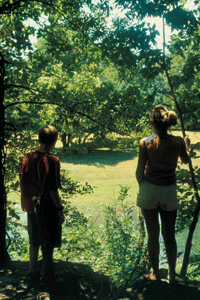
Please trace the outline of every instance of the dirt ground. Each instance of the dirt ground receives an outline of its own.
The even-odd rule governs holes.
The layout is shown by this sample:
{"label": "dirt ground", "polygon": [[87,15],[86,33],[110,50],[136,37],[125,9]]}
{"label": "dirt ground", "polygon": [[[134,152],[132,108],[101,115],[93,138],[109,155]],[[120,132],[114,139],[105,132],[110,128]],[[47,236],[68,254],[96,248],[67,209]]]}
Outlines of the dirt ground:
{"label": "dirt ground", "polygon": [[181,280],[178,276],[176,285],[170,285],[166,279],[167,274],[167,270],[162,270],[162,279],[161,283],[154,282],[143,278],[144,277],[138,278],[136,282],[122,291],[111,289],[111,285],[108,277],[94,272],[91,268],[86,265],[60,261],[55,263],[55,267],[57,279],[57,283],[54,288],[45,286],[41,287],[40,285],[33,287],[29,286],[27,281],[28,269],[28,262],[16,261],[5,268],[0,270],[0,299],[26,300],[30,300],[34,299],[39,300],[86,300],[90,299],[101,300],[173,300],[200,300],[200,282],[194,282],[187,280]]}

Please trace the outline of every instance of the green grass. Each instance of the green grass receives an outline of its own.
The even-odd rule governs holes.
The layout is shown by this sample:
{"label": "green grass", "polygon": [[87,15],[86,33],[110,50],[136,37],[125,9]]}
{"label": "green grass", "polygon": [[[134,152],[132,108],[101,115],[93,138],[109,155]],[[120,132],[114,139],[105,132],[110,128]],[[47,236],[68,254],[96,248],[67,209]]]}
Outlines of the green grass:
{"label": "green grass", "polygon": [[124,186],[126,185],[130,186],[129,195],[127,199],[127,204],[135,206],[138,187],[135,176],[135,174],[137,159],[133,152],[111,151],[105,149],[92,152],[91,154],[73,155],[69,155],[64,159],[61,160],[61,168],[69,170],[71,178],[83,184],[87,181],[94,189],[93,193],[85,195],[72,197],[70,200],[72,204],[87,215],[92,214],[94,219],[100,213],[107,203],[112,204],[119,204],[117,200],[120,189],[120,185]]}
{"label": "green grass", "polygon": [[[71,154],[63,153],[61,141],[58,141],[56,146],[55,153],[61,160],[61,168],[71,171],[70,178],[83,184],[86,182],[94,187],[94,192],[91,194],[75,196],[70,199],[72,205],[76,206],[79,210],[87,215],[91,214],[95,218],[101,214],[102,209],[107,203],[112,204],[117,204],[118,193],[120,189],[120,185],[126,185],[131,186],[127,200],[127,204],[135,206],[138,188],[138,185],[135,177],[135,173],[137,164],[137,151],[126,151],[116,148],[112,151],[107,148],[100,149],[87,154]],[[200,133],[196,132],[191,132],[189,135],[191,139],[191,143],[194,144],[200,141]],[[18,201],[19,195],[15,194],[9,195],[9,200],[14,200]],[[194,160],[194,165],[200,165],[200,158]],[[181,135],[181,132],[174,132],[175,135]]]}
{"label": "green grass", "polygon": [[[64,156],[61,160],[61,168],[71,171],[71,178],[80,182],[81,184],[86,182],[95,187],[93,194],[75,197],[71,198],[71,202],[78,207],[82,212],[89,208],[94,209],[98,206],[104,205],[107,203],[116,203],[118,195],[120,189],[119,185],[127,185],[131,186],[128,199],[127,200],[130,205],[135,205],[138,187],[135,174],[137,163],[137,153],[134,151],[130,152],[126,152],[119,150],[111,151],[105,148],[86,154],[72,154]],[[200,141],[200,134],[195,132],[189,134],[191,139],[191,143],[194,144]],[[195,160],[195,165],[200,164],[200,158]],[[61,143],[57,142],[57,150],[61,148]],[[181,135],[181,132],[173,132],[177,135]]]}
{"label": "green grass", "polygon": [[[116,150],[112,151],[107,148],[103,148],[88,154],[63,154],[61,147],[61,142],[57,142],[57,146],[58,156],[59,158],[59,152],[62,153],[61,164],[61,168],[69,170],[71,178],[81,183],[87,182],[94,187],[94,192],[93,194],[74,197],[69,200],[83,212],[87,211],[89,208],[94,210],[107,203],[116,203],[117,201],[118,193],[120,189],[119,185],[126,185],[131,186],[127,202],[131,205],[135,205],[138,187],[135,176],[135,174],[137,163],[137,151],[128,152],[115,148]],[[200,134],[197,132],[191,132],[189,135],[191,139],[191,143],[194,144],[200,141]],[[200,159],[195,160],[195,165],[200,163]],[[181,132],[174,132],[175,135],[181,135]]]}
{"label": "green grass", "polygon": [[[103,222],[103,216],[102,211],[106,204],[119,204],[117,200],[120,187],[120,185],[127,185],[131,187],[129,191],[129,196],[126,201],[127,204],[135,206],[135,212],[137,211],[136,205],[136,201],[138,186],[135,176],[135,173],[137,165],[137,152],[135,151],[127,152],[116,148],[112,151],[106,148],[103,148],[91,153],[85,154],[65,154],[62,153],[61,164],[61,168],[69,170],[71,178],[83,184],[87,182],[94,187],[94,192],[88,195],[76,196],[70,199],[71,203],[87,216],[91,215],[96,224]],[[192,145],[200,141],[200,133],[194,132],[189,133]],[[200,165],[200,158],[193,161],[194,165]],[[57,151],[61,151],[61,143],[57,142]],[[174,132],[175,135],[181,135],[181,132]],[[137,213],[135,213],[135,221],[136,221]],[[188,168],[188,166],[186,165],[182,167]]]}
{"label": "green grass", "polygon": [[[90,215],[97,226],[103,224],[103,215],[102,211],[106,204],[119,204],[117,200],[120,187],[120,185],[126,185],[131,186],[129,192],[129,196],[126,201],[127,205],[133,205],[136,211],[136,201],[138,186],[135,176],[135,174],[137,163],[137,151],[124,151],[120,149],[116,149],[112,151],[107,148],[100,149],[87,154],[71,154],[63,153],[61,142],[58,142],[56,146],[55,153],[61,160],[61,168],[70,171],[70,178],[83,184],[86,182],[94,187],[94,192],[91,194],[75,196],[70,199],[72,205],[76,206],[80,212],[83,212],[86,216]],[[178,245],[179,251],[184,251],[185,242],[188,234],[188,230],[185,231],[182,236],[178,238]],[[196,133],[189,133],[192,145],[200,142],[200,133],[194,132]],[[12,201],[16,201],[19,203],[18,207],[20,207],[20,197],[19,193],[13,192],[8,195],[8,200]],[[197,252],[199,231],[197,227],[195,232],[194,239],[193,251]],[[198,159],[193,160],[193,166],[200,166],[200,155]],[[24,222],[26,222],[26,214],[22,214]],[[176,135],[180,135],[180,132],[175,132]],[[135,214],[135,221],[136,223],[137,212]],[[181,264],[182,257],[178,259]],[[189,168],[186,164],[184,167]],[[196,152],[200,154],[200,150]]]}

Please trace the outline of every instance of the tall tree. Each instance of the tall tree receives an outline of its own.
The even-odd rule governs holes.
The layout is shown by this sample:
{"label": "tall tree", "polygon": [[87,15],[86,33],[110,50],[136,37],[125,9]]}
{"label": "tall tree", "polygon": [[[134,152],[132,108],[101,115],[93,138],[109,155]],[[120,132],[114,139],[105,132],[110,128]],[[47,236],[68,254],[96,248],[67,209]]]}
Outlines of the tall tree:
{"label": "tall tree", "polygon": [[[1,43],[0,50],[0,83],[1,91],[0,95],[1,117],[1,148],[0,150],[1,154],[0,169],[1,169],[0,180],[1,191],[0,206],[0,264],[4,263],[9,258],[8,254],[6,250],[5,235],[6,213],[6,195],[4,178],[5,174],[5,170],[4,166],[5,160],[4,146],[5,140],[5,115],[4,98],[6,90],[10,87],[9,76],[7,70],[11,66],[14,61],[14,57],[16,58],[21,56],[20,51],[25,49],[29,44],[26,40],[27,40],[28,30],[23,31],[24,27],[23,25],[24,15],[19,17],[19,22],[17,23],[13,18],[12,12],[18,9],[21,11],[21,5],[22,7],[26,1],[13,1],[11,4],[11,1],[2,1],[0,9],[0,16],[1,32],[0,39]],[[22,38],[24,38],[24,43],[18,43]],[[20,28],[20,31],[16,30]]]}
{"label": "tall tree", "polygon": [[[6,205],[6,198],[4,174],[5,170],[4,168],[5,156],[4,152],[5,138],[5,134],[6,128],[10,128],[14,125],[12,123],[6,124],[5,119],[6,112],[11,106],[18,105],[22,101],[19,96],[22,90],[26,90],[27,92],[31,92],[34,97],[37,93],[38,97],[38,91],[35,91],[33,83],[29,80],[31,71],[28,67],[25,57],[29,51],[33,50],[32,46],[29,39],[29,35],[33,34],[37,31],[33,25],[26,25],[25,20],[33,20],[36,22],[42,23],[40,16],[48,16],[49,21],[54,22],[58,17],[68,19],[69,26],[79,28],[79,24],[83,24],[84,14],[81,13],[81,8],[85,5],[90,4],[90,1],[80,1],[76,0],[71,1],[55,0],[14,0],[12,1],[4,0],[0,2],[0,77],[0,85],[1,89],[0,98],[0,104],[1,112],[3,115],[1,119],[1,156],[0,169],[1,167],[0,182],[1,191],[0,206],[0,263],[4,264],[8,256],[6,249],[5,240]],[[44,100],[36,99],[33,97],[33,102],[45,102]]]}
{"label": "tall tree", "polygon": [[[187,10],[184,6],[186,1],[181,1],[171,0],[167,1],[161,0],[155,1],[131,0],[133,1],[120,0],[116,0],[115,3],[126,10],[126,14],[127,20],[118,21],[113,31],[110,31],[105,42],[107,54],[110,55],[113,49],[115,54],[114,59],[115,63],[126,64],[127,58],[123,59],[124,53],[128,53],[130,64],[130,68],[136,67],[138,62],[142,62],[143,66],[142,73],[145,78],[155,78],[159,75],[165,76],[169,93],[179,114],[183,136],[186,136],[183,112],[186,114],[187,110],[185,109],[186,99],[179,99],[179,93],[185,86],[185,93],[191,83],[192,78],[196,98],[199,98],[199,91],[195,82],[194,77],[198,82],[199,74],[199,56],[197,48],[199,44],[199,35],[198,31],[199,15],[198,9],[194,12]],[[186,248],[184,260],[184,270],[180,274],[185,277],[187,268],[193,233],[197,222],[197,217],[199,212],[200,200],[194,172],[191,159],[190,161],[190,171],[197,203],[197,207],[195,211],[194,218],[190,231]],[[163,48],[156,48],[156,36],[158,33],[155,29],[155,25],[150,25],[143,20],[147,17],[160,17],[163,21]],[[171,27],[172,31],[176,29],[178,33],[179,44],[177,41],[168,48],[165,39],[165,28],[166,24]],[[177,50],[182,56],[182,66],[177,73],[174,73],[175,59],[174,54]],[[184,50],[188,49],[187,55]],[[194,4],[199,4],[196,0]],[[197,105],[195,112],[199,106]]]}
{"label": "tall tree", "polygon": [[123,133],[128,132],[133,128],[137,120],[140,116],[139,112],[142,105],[139,100],[141,100],[139,81],[132,77],[128,69],[123,71],[123,79],[119,74],[120,70],[115,66],[106,58],[102,61],[102,50],[99,46],[106,31],[104,18],[97,9],[94,15],[91,11],[89,26],[85,22],[80,31],[76,27],[70,28],[67,20],[55,20],[53,23],[47,22],[40,32],[40,39],[36,45],[36,49],[29,57],[29,65],[34,75],[34,80],[37,85],[38,89],[43,97],[47,96],[51,104],[59,103],[63,110],[54,110],[55,121],[59,120],[59,125],[63,130],[63,134],[75,134],[80,136],[85,134],[112,131]]}

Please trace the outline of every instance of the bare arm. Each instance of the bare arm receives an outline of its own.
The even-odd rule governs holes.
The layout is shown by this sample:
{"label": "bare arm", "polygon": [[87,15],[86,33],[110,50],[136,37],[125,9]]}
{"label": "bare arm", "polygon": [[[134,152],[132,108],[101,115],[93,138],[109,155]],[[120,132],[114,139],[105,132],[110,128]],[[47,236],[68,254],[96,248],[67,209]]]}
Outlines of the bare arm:
{"label": "bare arm", "polygon": [[[58,190],[51,190],[49,191],[51,196],[53,200],[55,205],[58,209],[62,207],[62,206],[59,195]],[[60,224],[63,224],[65,219],[64,217],[63,210],[58,210],[59,220],[60,218]]]}
{"label": "bare arm", "polygon": [[140,141],[139,152],[138,163],[136,171],[136,178],[138,182],[139,186],[141,184],[144,179],[144,173],[147,160],[147,148],[145,139],[143,139]]}
{"label": "bare arm", "polygon": [[190,154],[189,150],[190,140],[188,136],[186,136],[184,141],[182,138],[182,141],[181,150],[180,157],[182,162],[186,164],[187,163],[189,162],[190,158]]}
{"label": "bare arm", "polygon": [[58,208],[62,206],[60,199],[59,194],[57,190],[51,190],[49,191],[52,198],[56,207]]}

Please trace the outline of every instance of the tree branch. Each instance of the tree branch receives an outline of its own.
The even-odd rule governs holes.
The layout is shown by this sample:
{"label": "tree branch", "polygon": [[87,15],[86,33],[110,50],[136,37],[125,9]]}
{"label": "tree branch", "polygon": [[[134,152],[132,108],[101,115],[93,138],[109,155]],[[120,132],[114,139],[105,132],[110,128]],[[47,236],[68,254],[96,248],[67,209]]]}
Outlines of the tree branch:
{"label": "tree branch", "polygon": [[35,91],[33,90],[29,87],[21,85],[10,84],[6,86],[5,85],[5,90],[9,89],[10,88],[14,88],[12,87],[16,88],[20,88],[25,89],[31,91]]}
{"label": "tree branch", "polygon": [[[96,120],[90,116],[86,114],[76,110],[74,110],[74,107],[71,107],[65,104],[65,108],[63,105],[63,104],[49,102],[49,101],[47,102],[25,101],[10,103],[5,106],[4,105],[4,109],[6,109],[13,106],[23,104],[29,104],[42,105],[46,104],[53,105],[64,108],[64,109],[66,108],[71,112],[76,113],[84,117],[85,117],[95,123],[111,131],[111,132],[115,132],[115,133],[123,135],[124,134],[102,123],[97,120]],[[29,90],[34,94],[35,94],[34,91],[27,87],[23,87]],[[24,86],[17,86],[13,85],[16,87],[24,88],[22,87]],[[43,94],[42,96],[41,94],[40,97],[44,98]]]}
{"label": "tree branch", "polygon": [[61,105],[49,102],[42,102],[28,101],[20,101],[22,102],[17,102],[11,103],[5,106],[5,110],[6,109],[12,106],[23,104],[31,104],[42,105],[47,104],[52,105],[61,106]]}
{"label": "tree branch", "polygon": [[21,7],[21,5],[33,4],[35,2],[45,4],[47,6],[49,6],[55,9],[56,7],[58,10],[58,7],[53,4],[53,0],[52,3],[49,3],[45,1],[39,0],[33,0],[35,1],[29,0],[15,0],[12,4],[11,1],[7,1],[3,3],[3,4],[0,8],[0,14],[11,14],[9,13],[16,11],[14,10]]}
{"label": "tree branch", "polygon": [[78,102],[71,106],[73,107],[70,108],[75,109],[73,108],[79,105],[86,104],[91,104],[96,102],[91,102],[85,101],[83,102]]}
{"label": "tree branch", "polygon": [[[194,190],[194,193],[197,201],[197,205],[195,211],[194,210],[193,220],[190,226],[189,231],[188,237],[186,243],[184,256],[182,266],[180,273],[180,276],[184,278],[186,276],[189,260],[190,253],[192,245],[192,242],[194,231],[196,227],[200,210],[200,199],[199,195],[193,167],[191,157],[189,160],[189,166],[191,178]],[[177,100],[169,74],[165,61],[165,53],[163,53],[163,64],[162,66],[165,72],[170,89],[174,101],[180,118],[181,126],[183,137],[185,137],[186,136],[184,124],[181,109]]]}

